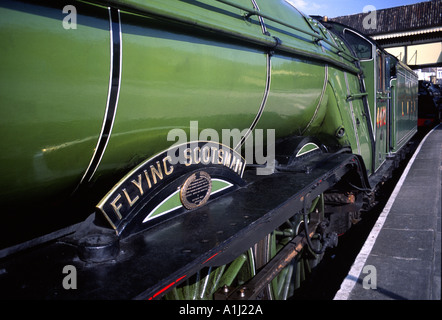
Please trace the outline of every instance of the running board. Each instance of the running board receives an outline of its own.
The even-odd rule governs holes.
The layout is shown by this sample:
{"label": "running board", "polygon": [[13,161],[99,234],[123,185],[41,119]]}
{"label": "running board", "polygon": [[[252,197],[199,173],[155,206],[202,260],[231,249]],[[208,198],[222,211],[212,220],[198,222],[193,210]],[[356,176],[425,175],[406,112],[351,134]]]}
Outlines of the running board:
{"label": "running board", "polygon": [[72,242],[70,236],[47,243],[21,253],[17,253],[0,261],[0,286],[2,290],[0,297],[12,299],[157,299],[204,267],[222,265],[232,261],[291,217],[302,211],[305,204],[307,208],[316,197],[334,185],[349,172],[353,172],[363,180],[362,173],[366,171],[358,155],[341,153],[333,156],[326,155],[327,161],[308,174],[297,172],[279,172],[266,176],[259,176],[246,172],[244,176],[247,184],[236,191],[212,201],[201,207],[166,221],[146,231],[115,242],[111,239],[109,246],[97,247],[96,250],[119,250],[118,254],[113,260],[94,263],[81,260],[79,254],[81,247]]}

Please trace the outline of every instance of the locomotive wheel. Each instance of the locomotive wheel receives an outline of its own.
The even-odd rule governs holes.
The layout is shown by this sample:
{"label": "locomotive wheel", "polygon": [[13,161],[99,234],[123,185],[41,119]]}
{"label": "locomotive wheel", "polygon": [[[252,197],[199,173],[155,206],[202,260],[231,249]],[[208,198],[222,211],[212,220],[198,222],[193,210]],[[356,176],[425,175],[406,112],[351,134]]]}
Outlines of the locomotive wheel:
{"label": "locomotive wheel", "polygon": [[[306,245],[302,250],[272,281],[261,293],[259,299],[272,300],[285,300],[293,296],[295,290],[299,288],[302,283],[311,272],[312,268],[322,259],[323,254],[317,255],[310,250]],[[271,234],[254,246],[255,252],[257,270],[262,267],[268,262],[287,244],[297,235],[302,231],[304,220],[298,215],[293,217],[271,233]],[[316,210],[323,212],[323,197],[321,194],[313,203],[309,211],[310,213]],[[318,239],[312,239],[313,244],[317,250],[321,249],[321,245]]]}
{"label": "locomotive wheel", "polygon": [[181,285],[172,289],[172,291],[167,294],[165,298],[172,300],[209,300],[213,299],[214,294],[223,287],[239,286],[243,284],[249,279],[255,275],[255,269],[252,249],[250,249],[238,257],[233,261],[227,265],[220,266],[215,268],[205,268],[199,271]]}
{"label": "locomotive wheel", "polygon": [[[217,292],[221,292],[226,295],[231,290],[242,285],[252,278],[267,263],[289,242],[301,231],[302,225],[302,215],[296,215],[293,217],[256,244],[229,264],[216,267],[210,267],[202,269],[183,283],[171,290],[165,297],[165,299],[176,300],[212,300]],[[308,247],[304,247],[298,256],[293,259],[290,264],[281,271],[262,291],[259,295],[257,299],[268,300],[285,300],[293,295],[294,291],[299,287],[306,277],[311,271],[311,266],[315,265],[321,257],[318,257],[309,250]],[[322,201],[314,201],[310,212],[319,208],[323,208]]]}

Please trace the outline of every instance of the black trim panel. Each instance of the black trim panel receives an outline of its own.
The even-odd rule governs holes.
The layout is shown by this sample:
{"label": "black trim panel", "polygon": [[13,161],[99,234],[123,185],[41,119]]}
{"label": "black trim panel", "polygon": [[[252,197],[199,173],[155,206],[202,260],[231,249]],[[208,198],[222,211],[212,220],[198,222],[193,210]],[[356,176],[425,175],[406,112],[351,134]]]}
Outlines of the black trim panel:
{"label": "black trim panel", "polygon": [[108,8],[109,12],[110,34],[111,63],[109,85],[107,104],[101,132],[93,156],[87,169],[81,180],[80,184],[89,182],[100,164],[102,157],[109,141],[115,118],[118,103],[121,80],[122,58],[122,44],[121,29],[120,12],[118,9]]}

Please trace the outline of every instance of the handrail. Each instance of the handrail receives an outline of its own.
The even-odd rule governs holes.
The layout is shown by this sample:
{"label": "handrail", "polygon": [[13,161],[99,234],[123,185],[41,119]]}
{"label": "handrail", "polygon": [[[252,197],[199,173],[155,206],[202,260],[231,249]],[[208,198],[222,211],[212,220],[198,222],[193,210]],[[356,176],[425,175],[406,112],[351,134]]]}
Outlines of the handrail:
{"label": "handrail", "polygon": [[[360,73],[360,69],[346,59],[342,61],[325,53],[313,52],[288,43],[284,43],[275,37],[259,34],[244,34],[233,29],[229,28],[225,28],[221,25],[215,25],[208,22],[203,22],[190,18],[186,14],[173,13],[169,10],[155,4],[155,2],[150,2],[139,0],[106,0],[107,5],[111,4],[122,10],[127,10],[131,12],[143,14],[147,13],[152,15],[157,16],[170,20],[179,22],[202,29],[210,30],[212,32],[217,32],[226,36],[238,39],[269,48],[277,49],[283,52],[321,61],[338,67],[355,74]],[[247,8],[243,8],[247,11],[255,12]],[[104,0],[94,0],[100,2]]]}
{"label": "handrail", "polygon": [[354,93],[350,95],[347,96],[347,101],[358,99],[362,99],[363,97],[368,96],[368,93],[367,92],[363,92],[361,93]]}
{"label": "handrail", "polygon": [[287,27],[298,31],[306,34],[310,36],[314,37],[318,40],[323,40],[323,37],[315,33],[310,32],[294,26],[286,23],[276,18],[272,17],[257,10],[248,8],[232,2],[227,0],[214,0],[220,2],[239,9],[248,12],[248,16],[252,16],[255,15],[272,21]]}
{"label": "handrail", "polygon": [[244,11],[248,13],[248,17],[255,15],[274,22],[284,26],[305,34],[311,36],[316,39],[313,41],[323,41],[328,44],[335,49],[338,50],[337,54],[341,53],[347,56],[353,62],[359,60],[352,55],[345,52],[335,44],[319,34],[308,31],[297,27],[282,21],[279,19],[263,13],[254,9],[251,9],[230,1],[228,0],[214,0],[236,8]]}

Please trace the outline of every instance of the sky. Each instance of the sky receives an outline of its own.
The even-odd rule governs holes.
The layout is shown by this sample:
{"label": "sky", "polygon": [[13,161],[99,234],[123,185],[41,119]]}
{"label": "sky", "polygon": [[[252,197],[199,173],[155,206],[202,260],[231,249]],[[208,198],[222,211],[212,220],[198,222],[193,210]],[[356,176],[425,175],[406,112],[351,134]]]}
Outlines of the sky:
{"label": "sky", "polygon": [[371,11],[372,10],[363,10],[367,6],[374,6],[377,10],[404,5],[408,5],[426,1],[424,0],[285,0],[289,2],[292,2],[295,7],[307,15],[316,15],[327,16],[331,18],[339,16]]}

